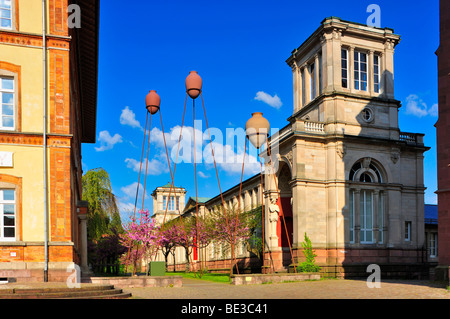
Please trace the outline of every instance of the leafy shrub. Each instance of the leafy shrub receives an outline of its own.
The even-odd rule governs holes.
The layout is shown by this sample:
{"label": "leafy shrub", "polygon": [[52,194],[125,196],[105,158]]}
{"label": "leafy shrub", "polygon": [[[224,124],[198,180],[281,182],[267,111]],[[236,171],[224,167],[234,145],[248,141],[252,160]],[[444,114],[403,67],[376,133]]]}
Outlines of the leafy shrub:
{"label": "leafy shrub", "polygon": [[301,263],[297,266],[297,270],[300,272],[319,272],[321,268],[315,263],[315,257],[317,256],[312,248],[312,244],[310,239],[307,235],[305,232],[304,242],[301,243],[301,244],[303,248],[303,253],[306,259],[307,260]]}

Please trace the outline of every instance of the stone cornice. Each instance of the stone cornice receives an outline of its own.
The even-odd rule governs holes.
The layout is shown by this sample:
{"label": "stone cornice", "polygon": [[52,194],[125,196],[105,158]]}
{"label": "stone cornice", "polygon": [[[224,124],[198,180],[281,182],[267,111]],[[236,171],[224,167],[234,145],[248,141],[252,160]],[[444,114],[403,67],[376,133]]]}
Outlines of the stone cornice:
{"label": "stone cornice", "polygon": [[[0,144],[13,145],[41,146],[43,145],[43,134],[36,133],[16,132],[0,132]],[[47,136],[48,143],[48,147],[70,147],[71,143],[72,135],[62,134],[54,134],[48,133]]]}
{"label": "stone cornice", "polygon": [[[5,31],[3,29],[0,33],[0,44],[13,45],[24,46],[28,47],[41,48],[43,47],[43,42],[42,35],[38,34],[12,31]],[[69,50],[71,38],[63,36],[56,36],[50,34],[46,36],[47,49],[52,49]]]}

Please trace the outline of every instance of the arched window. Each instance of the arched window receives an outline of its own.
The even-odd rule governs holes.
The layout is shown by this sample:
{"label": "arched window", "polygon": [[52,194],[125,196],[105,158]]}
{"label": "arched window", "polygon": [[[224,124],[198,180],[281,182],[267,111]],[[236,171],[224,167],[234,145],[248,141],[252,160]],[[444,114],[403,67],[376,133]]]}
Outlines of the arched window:
{"label": "arched window", "polygon": [[386,181],[386,177],[380,164],[370,158],[363,158],[356,162],[352,167],[349,173],[349,180],[350,184],[349,191],[349,242],[354,243],[368,244],[383,243],[383,237],[385,204],[384,197],[386,193],[384,189]]}
{"label": "arched window", "polygon": [[371,158],[364,158],[353,165],[350,171],[349,176],[349,181],[355,181],[371,183],[384,183],[384,179],[382,174],[377,164],[374,163]]}

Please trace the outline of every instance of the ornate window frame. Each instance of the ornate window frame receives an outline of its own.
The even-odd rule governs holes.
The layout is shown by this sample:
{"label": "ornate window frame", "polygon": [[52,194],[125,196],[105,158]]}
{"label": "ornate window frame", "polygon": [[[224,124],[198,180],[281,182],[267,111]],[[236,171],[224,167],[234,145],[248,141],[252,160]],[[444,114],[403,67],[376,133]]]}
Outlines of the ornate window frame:
{"label": "ornate window frame", "polygon": [[[5,174],[0,174],[0,189],[15,189],[15,240],[8,240],[7,242],[16,241],[22,241],[22,225],[23,221],[22,214],[22,179],[23,178]],[[1,242],[6,242],[4,239],[0,239]]]}
{"label": "ornate window frame", "polygon": [[21,66],[10,63],[4,61],[0,61],[0,77],[10,77],[14,79],[14,97],[15,101],[14,102],[14,130],[8,130],[4,129],[0,130],[0,131],[15,132],[21,132],[22,128],[22,105],[21,82]]}
{"label": "ornate window frame", "polygon": [[[375,245],[384,243],[384,234],[387,230],[385,220],[386,222],[387,202],[386,197],[387,195],[385,183],[388,181],[382,165],[369,157],[360,159],[354,163],[349,173],[348,181],[350,182],[349,191],[349,242],[352,244]],[[371,222],[367,223],[360,218],[371,217]],[[370,235],[372,240],[367,240],[366,234]],[[366,210],[369,203],[370,209]],[[361,195],[364,198],[362,203]],[[360,209],[363,209],[363,214]]]}
{"label": "ornate window frame", "polygon": [[11,28],[3,27],[2,28],[0,24],[0,30],[9,31],[19,31],[19,0],[11,0]]}

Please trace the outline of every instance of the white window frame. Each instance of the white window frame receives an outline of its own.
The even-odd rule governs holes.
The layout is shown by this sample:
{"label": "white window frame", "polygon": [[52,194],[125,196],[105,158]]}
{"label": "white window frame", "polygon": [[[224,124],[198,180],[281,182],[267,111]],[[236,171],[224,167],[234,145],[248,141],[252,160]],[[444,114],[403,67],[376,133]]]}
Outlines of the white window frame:
{"label": "white window frame", "polygon": [[[354,87],[356,90],[363,91],[367,91],[368,85],[368,63],[367,59],[368,57],[367,53],[360,51],[355,50],[354,53]],[[365,74],[367,80],[363,81],[362,82],[362,74]],[[361,56],[365,55],[365,62],[361,62]],[[365,71],[362,71],[361,68],[365,63]],[[362,83],[365,83],[365,89],[361,88]]]}
{"label": "white window frame", "polygon": [[430,258],[434,258],[437,257],[438,253],[438,233],[434,232],[432,232],[428,234],[429,239],[428,243],[429,255]]}
{"label": "white window frame", "polygon": [[174,196],[170,196],[168,201],[169,209],[167,209],[171,211],[175,210],[175,200]]}
{"label": "white window frame", "polygon": [[[0,76],[0,130],[4,130],[13,131],[16,129],[16,121],[15,116],[16,118],[16,87],[15,78],[10,76]],[[12,102],[12,115],[4,115],[3,113],[3,109],[4,105],[9,105],[9,103],[3,103],[3,95],[6,94],[11,94],[13,95]],[[10,127],[3,126],[3,118],[4,116],[9,117],[11,117],[13,121],[13,125],[14,126]],[[13,84],[13,89],[9,89],[3,88],[3,80],[11,80]]]}
{"label": "white window frame", "polygon": [[[373,76],[374,74],[373,83],[373,89],[375,93],[380,93],[381,87],[381,82],[380,84],[381,79],[380,74],[381,69],[380,66],[380,55],[376,54],[374,54],[373,57],[374,57],[373,66]],[[378,67],[378,72],[376,72],[376,67]]]}
{"label": "white window frame", "polygon": [[[348,49],[344,48],[341,48],[341,86],[344,88],[349,88],[349,67],[348,61],[349,61],[348,57],[349,52]],[[344,80],[346,81],[346,86],[344,86],[342,85]],[[342,65],[345,60],[345,69]],[[343,71],[345,71],[345,79],[343,76]],[[345,51],[345,57],[344,59],[343,54]]]}
{"label": "white window frame", "polygon": [[[14,0],[10,0],[10,7],[3,7],[0,1],[0,29],[9,30],[13,30],[14,28],[14,4]],[[8,20],[10,21],[10,25],[11,26],[7,27],[2,26],[3,19],[4,20]],[[9,18],[5,17],[1,17],[4,12],[8,12],[9,10],[10,16]]]}
{"label": "white window frame", "polygon": [[[374,205],[373,201],[374,197],[373,195],[373,191],[365,189],[360,191],[360,204],[359,202],[360,208],[360,242],[363,244],[372,244],[375,242],[374,237],[373,227]],[[371,216],[370,214],[371,227],[367,227],[367,222],[366,224],[368,214],[367,209],[367,196],[368,192],[370,194],[371,202]],[[366,240],[368,232],[372,233],[371,234],[371,241]],[[365,203],[361,208],[361,202]]]}
{"label": "white window frame", "polygon": [[412,222],[410,221],[405,221],[405,241],[410,242],[411,240],[411,234]]}
{"label": "white window frame", "polygon": [[381,190],[379,193],[378,213],[378,217],[379,221],[378,229],[379,235],[378,241],[381,245],[383,243],[384,237],[383,227],[384,223],[384,194]]}
{"label": "white window frame", "polygon": [[[6,188],[4,189],[0,189],[0,241],[6,241],[10,242],[12,241],[16,241],[17,231],[17,213],[16,198],[17,198],[15,189]],[[4,210],[4,206],[7,205],[13,205],[14,207],[14,226],[5,226],[4,223],[5,215]],[[5,190],[14,192],[14,200],[4,200],[4,192]],[[5,237],[5,228],[14,228],[14,237]],[[8,216],[12,216],[10,215],[8,214]]]}
{"label": "white window frame", "polygon": [[170,196],[170,199],[168,196],[164,195],[163,198],[163,210],[167,210],[166,209],[168,206],[168,211],[173,211],[177,209],[175,205],[179,205],[179,200],[178,196]]}
{"label": "white window frame", "polygon": [[350,192],[349,205],[350,203],[349,212],[349,239],[350,243],[355,243],[355,194],[354,190],[351,190]]}

